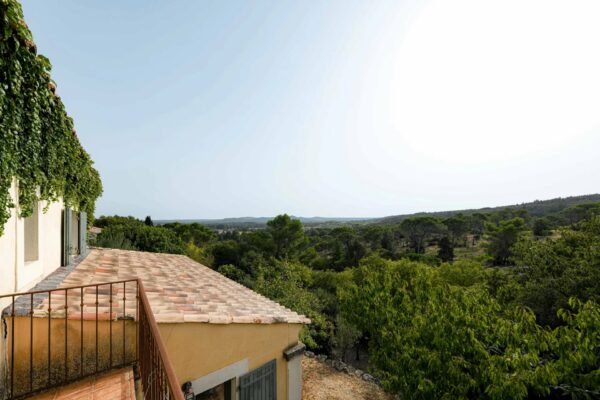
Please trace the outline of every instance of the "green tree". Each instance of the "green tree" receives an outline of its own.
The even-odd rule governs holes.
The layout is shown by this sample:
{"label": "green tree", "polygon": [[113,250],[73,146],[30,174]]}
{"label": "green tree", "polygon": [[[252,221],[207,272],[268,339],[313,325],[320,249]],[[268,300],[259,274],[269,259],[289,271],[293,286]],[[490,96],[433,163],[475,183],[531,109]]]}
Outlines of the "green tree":
{"label": "green tree", "polygon": [[492,262],[496,265],[503,266],[508,265],[512,254],[512,247],[518,240],[521,232],[525,229],[525,224],[522,218],[517,217],[509,220],[501,220],[497,225],[489,223],[487,225],[487,241],[486,248],[489,254],[492,258]]}
{"label": "green tree", "polygon": [[150,216],[146,216],[145,221],[144,219],[144,224],[147,226],[154,226],[154,224]]}
{"label": "green tree", "polygon": [[551,233],[550,228],[551,226],[549,220],[546,218],[537,218],[534,222],[532,228],[533,234],[538,237],[547,236]]}
{"label": "green tree", "polygon": [[275,246],[275,257],[282,259],[292,258],[296,253],[304,238],[304,231],[300,220],[291,218],[286,214],[276,216],[274,219],[267,222],[267,230],[271,236]]}
{"label": "green tree", "polygon": [[469,230],[469,220],[462,214],[460,213],[445,219],[442,222],[447,228],[449,235],[449,239],[452,241],[452,245],[455,247],[462,243],[464,243],[466,234]]}
{"label": "green tree", "polygon": [[592,300],[600,304],[600,217],[595,217],[588,221],[583,221],[576,226],[577,230],[569,229],[563,229],[559,238],[555,240],[549,239],[538,240],[524,239],[514,246],[514,258],[519,274],[515,277],[521,284],[523,288],[519,293],[518,299],[519,303],[531,308],[535,313],[541,324],[555,326],[561,323],[556,314],[559,309],[567,307],[567,303],[570,297],[577,297],[583,301]]}
{"label": "green tree", "polygon": [[442,262],[452,262],[454,259],[454,247],[452,242],[447,236],[443,236],[438,243],[439,250],[438,248],[438,256]]}
{"label": "green tree", "polygon": [[425,252],[426,242],[435,235],[440,233],[442,230],[440,223],[437,219],[430,217],[416,217],[404,219],[400,224],[400,229],[402,233],[408,240],[409,247],[416,253],[421,254]]}

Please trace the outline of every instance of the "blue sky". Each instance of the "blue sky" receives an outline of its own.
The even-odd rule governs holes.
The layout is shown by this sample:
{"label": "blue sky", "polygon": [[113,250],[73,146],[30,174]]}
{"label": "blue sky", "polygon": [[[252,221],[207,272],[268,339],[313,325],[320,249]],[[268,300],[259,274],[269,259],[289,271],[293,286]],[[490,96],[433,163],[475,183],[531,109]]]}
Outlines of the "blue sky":
{"label": "blue sky", "polygon": [[24,13],[41,53],[50,58],[59,93],[74,119],[80,139],[95,161],[103,179],[104,193],[97,206],[97,214],[151,215],[155,218],[213,218],[237,216],[271,216],[283,212],[305,216],[379,216],[411,212],[490,206],[561,196],[598,192],[600,129],[600,55],[599,7],[595,2],[509,1],[329,1],[325,2],[273,1],[129,1],[125,2],[48,0],[23,2]]}

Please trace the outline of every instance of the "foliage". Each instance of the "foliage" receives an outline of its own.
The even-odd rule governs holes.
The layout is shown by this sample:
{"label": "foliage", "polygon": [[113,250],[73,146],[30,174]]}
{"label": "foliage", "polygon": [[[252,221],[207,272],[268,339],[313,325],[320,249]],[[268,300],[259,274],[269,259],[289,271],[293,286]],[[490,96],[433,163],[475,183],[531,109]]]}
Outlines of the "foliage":
{"label": "foliage", "polygon": [[[371,339],[369,351],[373,370],[381,377],[386,388],[392,391],[403,393],[406,398],[466,398],[521,399],[533,396],[548,396],[560,387],[570,388],[571,392],[596,389],[599,364],[597,327],[600,322],[597,304],[589,303],[585,312],[580,311],[569,323],[568,328],[558,331],[547,331],[536,324],[534,315],[528,310],[518,307],[504,309],[483,286],[473,281],[464,286],[449,285],[440,276],[439,270],[417,263],[403,260],[395,262],[370,257],[354,272],[355,283],[342,294],[344,311],[357,326],[369,333]],[[583,366],[569,364],[586,356]],[[569,350],[576,350],[582,345],[584,350],[572,356]],[[583,371],[583,377],[576,371]]]}
{"label": "foliage", "polygon": [[331,341],[333,326],[322,313],[323,305],[317,296],[307,289],[311,281],[311,270],[298,263],[283,261],[277,261],[273,266],[260,269],[254,289],[265,296],[310,318],[312,323],[302,329],[301,339],[309,348],[319,351],[330,351]]}
{"label": "foliage", "polygon": [[430,217],[416,217],[403,220],[400,225],[400,229],[403,234],[408,240],[410,248],[416,253],[419,254],[424,253],[427,240],[442,231],[442,227],[437,219]]}
{"label": "foliage", "polygon": [[519,292],[518,299],[519,303],[531,308],[535,313],[539,321],[545,325],[555,326],[561,323],[557,316],[557,311],[561,308],[565,308],[570,297],[576,296],[583,301],[592,300],[600,304],[600,217],[595,217],[591,220],[582,222],[577,226],[577,230],[562,230],[559,238],[555,240],[548,239],[540,240],[524,239],[515,246],[515,261],[519,269],[519,274],[516,279],[522,284],[522,288]]}
{"label": "foliage", "polygon": [[495,265],[508,265],[509,262],[512,255],[512,247],[517,241],[521,232],[525,229],[525,224],[523,219],[519,217],[499,221],[498,225],[490,223],[487,226],[487,238],[488,242],[486,247],[489,253],[492,257]]}
{"label": "foliage", "polygon": [[439,248],[438,253],[438,258],[443,262],[450,262],[454,260],[454,247],[451,240],[446,235],[439,240],[438,244]]}
{"label": "foliage", "polygon": [[146,216],[145,221],[144,219],[144,224],[148,226],[154,226],[154,224],[150,216]]}
{"label": "foliage", "polygon": [[537,218],[534,222],[532,227],[532,231],[535,236],[548,236],[551,232],[550,227],[551,229],[551,224],[547,218]]}
{"label": "foliage", "polygon": [[130,249],[153,252],[181,254],[185,253],[185,246],[183,242],[173,231],[163,227],[149,226],[138,220],[132,217],[116,217],[101,217],[96,221],[96,225],[102,227],[102,231],[91,244],[97,246],[104,247]]}
{"label": "foliage", "polygon": [[77,139],[72,120],[66,113],[62,102],[55,92],[55,85],[49,75],[51,67],[49,60],[37,52],[31,33],[24,21],[21,6],[16,0],[3,0],[0,4],[0,83],[0,172],[0,234],[10,215],[10,209],[15,206],[8,194],[13,178],[18,180],[19,206],[21,216],[25,217],[31,214],[35,202],[39,200],[55,201],[62,198],[67,206],[87,212],[92,222],[95,202],[102,192],[102,185],[98,172],[94,169],[92,161]]}
{"label": "foliage", "polygon": [[295,252],[302,241],[304,237],[303,227],[299,220],[290,218],[287,214],[283,214],[276,217],[267,223],[267,231],[270,234],[275,245],[275,257],[282,259],[285,258],[289,258],[295,254]]}
{"label": "foliage", "polygon": [[192,243],[197,246],[202,246],[212,241],[217,237],[214,231],[198,223],[183,224],[176,222],[162,225],[160,226],[173,230],[185,243]]}

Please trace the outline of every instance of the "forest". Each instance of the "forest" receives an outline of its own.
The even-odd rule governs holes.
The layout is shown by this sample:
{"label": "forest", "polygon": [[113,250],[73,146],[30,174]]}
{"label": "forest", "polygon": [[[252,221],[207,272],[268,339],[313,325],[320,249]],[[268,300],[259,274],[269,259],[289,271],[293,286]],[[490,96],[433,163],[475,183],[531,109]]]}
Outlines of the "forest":
{"label": "forest", "polygon": [[149,216],[144,220],[119,216],[99,217],[94,225],[103,229],[90,243],[96,246],[183,254],[310,318],[313,323],[303,329],[302,339],[309,349],[351,362],[368,362],[369,371],[381,381],[386,390],[409,399],[466,398],[470,399],[581,398],[600,398],[600,202],[577,202],[558,206],[514,207],[389,218],[371,223],[350,223],[333,226],[304,226],[301,221],[284,214],[269,220],[264,227],[215,229],[196,223],[168,223],[156,226]]}

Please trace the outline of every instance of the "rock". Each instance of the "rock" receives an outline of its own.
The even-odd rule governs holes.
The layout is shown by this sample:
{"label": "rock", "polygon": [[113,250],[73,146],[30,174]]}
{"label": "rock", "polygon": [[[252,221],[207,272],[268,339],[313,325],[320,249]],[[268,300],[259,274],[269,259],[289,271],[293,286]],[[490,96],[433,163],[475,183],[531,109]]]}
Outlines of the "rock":
{"label": "rock", "polygon": [[305,356],[309,358],[313,358],[315,355],[312,351],[305,351]]}
{"label": "rock", "polygon": [[355,375],[359,377],[360,377],[365,373],[362,370],[358,369],[357,368],[354,372]]}
{"label": "rock", "polygon": [[321,355],[317,355],[317,359],[322,362],[324,362],[327,358],[327,356],[323,354],[319,354]]}
{"label": "rock", "polygon": [[366,373],[362,375],[363,380],[371,382],[374,381],[374,377],[371,375],[367,373]]}

